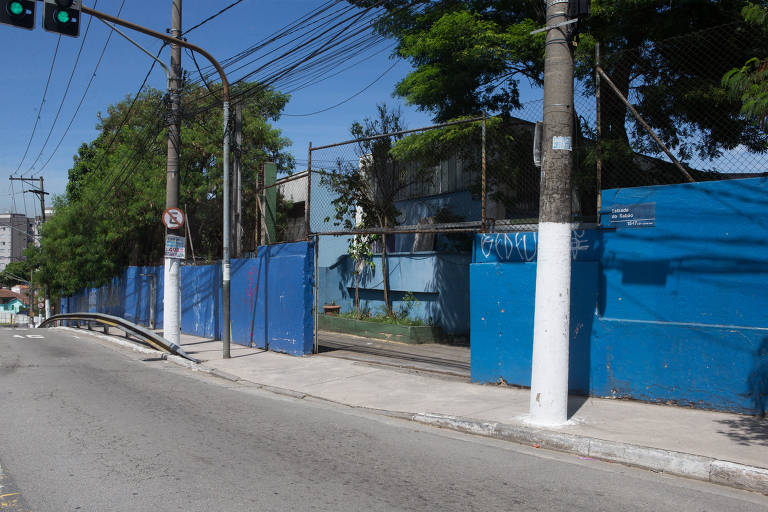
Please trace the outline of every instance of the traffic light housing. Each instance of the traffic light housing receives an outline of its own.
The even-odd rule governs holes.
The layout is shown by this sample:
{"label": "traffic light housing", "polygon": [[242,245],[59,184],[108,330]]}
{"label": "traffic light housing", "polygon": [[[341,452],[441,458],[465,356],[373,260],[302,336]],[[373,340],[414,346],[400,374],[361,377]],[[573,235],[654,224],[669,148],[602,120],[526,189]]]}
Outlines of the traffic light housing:
{"label": "traffic light housing", "polygon": [[43,27],[45,30],[73,37],[79,37],[81,0],[45,0],[43,20]]}
{"label": "traffic light housing", "polygon": [[35,22],[35,0],[0,0],[0,23],[7,24],[32,30]]}

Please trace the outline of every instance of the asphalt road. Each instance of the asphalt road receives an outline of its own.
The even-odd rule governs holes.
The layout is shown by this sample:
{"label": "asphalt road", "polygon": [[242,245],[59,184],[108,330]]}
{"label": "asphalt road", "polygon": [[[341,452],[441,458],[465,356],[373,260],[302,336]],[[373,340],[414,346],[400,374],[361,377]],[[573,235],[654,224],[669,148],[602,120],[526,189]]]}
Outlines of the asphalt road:
{"label": "asphalt road", "polygon": [[703,483],[497,441],[434,429],[330,404],[287,398],[185,369],[163,361],[142,361],[147,357],[85,335],[58,330],[2,330],[0,338],[0,482],[11,482],[17,510],[50,511],[186,511],[399,510],[482,511],[538,510],[767,511],[768,497]]}

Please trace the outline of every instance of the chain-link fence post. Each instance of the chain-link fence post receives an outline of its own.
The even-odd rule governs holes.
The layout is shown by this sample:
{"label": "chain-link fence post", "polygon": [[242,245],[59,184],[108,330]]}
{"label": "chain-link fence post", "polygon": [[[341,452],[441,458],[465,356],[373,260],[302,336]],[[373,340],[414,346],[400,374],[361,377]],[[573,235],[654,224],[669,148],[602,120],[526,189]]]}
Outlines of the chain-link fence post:
{"label": "chain-link fence post", "polygon": [[481,195],[481,232],[485,233],[487,229],[487,191],[486,168],[486,113],[484,110],[482,117],[481,148],[481,188],[482,186]]}
{"label": "chain-link fence post", "polygon": [[597,70],[601,65],[600,54],[600,45],[598,41],[595,46],[595,64],[596,62],[595,75],[596,125],[596,143],[595,147],[596,167],[596,223],[599,228],[601,219],[602,160],[601,136],[602,138],[601,113],[601,78]]}
{"label": "chain-link fence post", "polygon": [[307,184],[306,190],[305,209],[305,235],[307,240],[309,240],[311,229],[311,199],[312,177],[312,143],[310,140],[308,148]]}

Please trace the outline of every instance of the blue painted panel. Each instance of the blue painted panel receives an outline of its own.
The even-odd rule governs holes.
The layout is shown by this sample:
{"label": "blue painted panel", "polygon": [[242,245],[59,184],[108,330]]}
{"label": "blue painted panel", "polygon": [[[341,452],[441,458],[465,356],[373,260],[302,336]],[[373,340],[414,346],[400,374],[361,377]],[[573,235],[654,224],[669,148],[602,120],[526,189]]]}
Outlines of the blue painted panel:
{"label": "blue painted panel", "polygon": [[233,259],[231,265],[232,270],[231,285],[231,331],[232,341],[242,345],[263,348],[267,347],[266,313],[267,285],[267,278],[265,262],[267,252],[266,248],[259,248],[256,258],[240,259]]}
{"label": "blue painted panel", "polygon": [[[485,263],[471,265],[470,273],[471,291],[471,379],[476,382],[497,382],[501,379],[510,384],[530,387],[532,356],[536,263],[505,264]],[[590,389],[590,343],[594,320],[599,266],[598,262],[576,262],[571,266],[572,296],[571,300],[569,387],[572,392],[587,394]]]}
{"label": "blue painted panel", "polygon": [[[150,318],[151,284],[153,275],[157,284],[162,282],[163,267],[159,266],[149,267],[128,267],[123,274],[123,278],[125,294],[123,301],[124,305],[122,316],[128,320],[141,325],[148,326]],[[155,290],[156,309],[162,308],[162,288]],[[156,323],[158,314],[156,310]]]}
{"label": "blue painted panel", "polygon": [[754,414],[768,400],[768,330],[746,329],[726,329],[710,327],[692,328],[688,326],[663,323],[630,322],[601,319],[596,323],[591,356],[592,394],[600,396],[623,397]]}
{"label": "blue painted panel", "polygon": [[311,354],[313,349],[313,296],[314,244],[305,242],[259,247],[256,258],[233,260],[232,265],[231,309],[233,342],[296,355]]}
{"label": "blue painted panel", "polygon": [[620,229],[605,234],[605,247],[602,259],[605,270],[605,294],[601,304],[601,315],[612,318],[733,325],[756,327],[768,326],[768,295],[765,291],[768,280],[768,178],[687,184],[663,187],[645,187],[602,192],[604,206],[642,202],[656,202],[656,228]]}
{"label": "blue painted panel", "polygon": [[313,317],[312,313],[314,261],[314,243],[299,242],[295,243],[270,246],[266,263],[268,279],[267,286],[268,303],[266,313],[269,344],[269,349],[294,355],[303,355],[313,353]]}
{"label": "blue painted panel", "polygon": [[[597,294],[597,308],[592,322],[572,324],[571,363],[571,388],[602,396],[628,397],[749,413],[765,410],[768,393],[768,270],[768,178],[603,191],[604,208],[623,204],[656,203],[656,227],[646,228],[622,228],[597,235],[599,263],[593,274],[582,269],[572,275],[572,292],[578,312],[572,311],[572,318],[587,319],[590,301],[577,298]],[[473,263],[471,271],[472,321],[472,377],[479,381],[505,380],[525,386],[529,383],[535,277],[534,264],[517,262],[533,259],[526,237],[479,236],[475,242],[474,261],[506,261],[510,263]],[[511,305],[521,311],[509,319],[498,316]],[[590,342],[574,344],[575,339],[589,331]]]}
{"label": "blue painted panel", "polygon": [[[231,317],[232,341],[247,345],[266,346],[270,349],[296,355],[310,354],[313,349],[313,313],[314,244],[305,242],[260,247],[257,258],[232,260]],[[156,294],[158,314],[158,326],[162,326],[163,267],[127,268],[121,275],[102,287],[86,289],[62,301],[63,311],[97,311],[109,313],[142,323],[148,322],[151,279],[140,274],[153,274],[157,282]],[[221,310],[221,265],[181,266],[182,305],[182,332],[210,338],[221,338],[222,325]]]}
{"label": "blue painted panel", "polygon": [[221,339],[221,266],[217,264],[198,266],[181,266],[182,314],[181,330],[185,333],[208,338]]}

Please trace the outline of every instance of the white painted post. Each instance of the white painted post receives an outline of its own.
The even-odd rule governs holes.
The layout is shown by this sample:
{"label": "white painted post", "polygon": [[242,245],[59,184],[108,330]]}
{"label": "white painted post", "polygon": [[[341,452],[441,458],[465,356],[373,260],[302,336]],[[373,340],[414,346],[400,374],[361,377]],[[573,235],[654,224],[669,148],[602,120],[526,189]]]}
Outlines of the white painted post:
{"label": "white painted post", "polygon": [[164,271],[164,310],[163,335],[165,339],[177,345],[180,345],[180,313],[181,309],[180,298],[180,274],[181,260],[173,258],[166,257]]}
{"label": "white painted post", "polygon": [[544,222],[539,224],[538,241],[532,372],[530,404],[530,421],[535,424],[548,425],[564,424],[567,420],[569,354],[571,243],[571,224]]}

